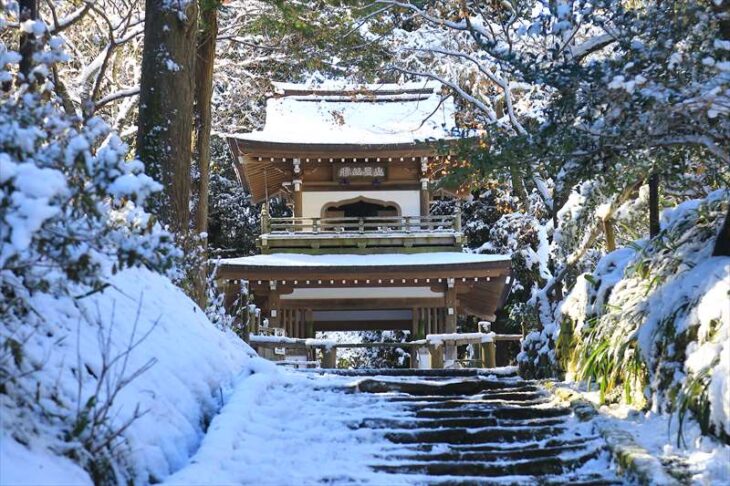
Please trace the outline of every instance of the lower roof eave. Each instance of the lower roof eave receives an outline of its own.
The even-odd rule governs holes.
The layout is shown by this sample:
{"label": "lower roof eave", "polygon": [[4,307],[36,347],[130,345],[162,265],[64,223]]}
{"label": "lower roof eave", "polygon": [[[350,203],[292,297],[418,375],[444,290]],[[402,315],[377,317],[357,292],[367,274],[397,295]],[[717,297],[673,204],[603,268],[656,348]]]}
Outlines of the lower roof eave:
{"label": "lower roof eave", "polygon": [[[388,279],[465,278],[503,277],[511,274],[511,258],[507,255],[482,255],[468,258],[469,254],[461,254],[452,252],[435,253],[372,255],[300,255],[308,258],[293,258],[291,253],[281,254],[279,260],[275,259],[278,254],[262,255],[222,260],[219,264],[218,276],[223,279],[272,280],[280,280],[307,279],[311,280],[340,279]],[[459,254],[465,257],[460,262]],[[317,264],[318,258],[323,263]]]}

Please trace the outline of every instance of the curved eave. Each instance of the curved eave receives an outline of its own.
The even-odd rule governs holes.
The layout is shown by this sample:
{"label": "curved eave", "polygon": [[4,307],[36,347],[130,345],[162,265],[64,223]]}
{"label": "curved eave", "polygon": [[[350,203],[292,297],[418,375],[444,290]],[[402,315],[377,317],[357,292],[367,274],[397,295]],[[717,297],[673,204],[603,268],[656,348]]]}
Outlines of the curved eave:
{"label": "curved eave", "polygon": [[367,274],[377,274],[376,278],[381,280],[418,278],[418,279],[498,277],[503,276],[509,276],[511,272],[511,263],[509,259],[495,261],[472,263],[421,264],[369,265],[266,265],[241,263],[221,262],[218,276],[223,279],[274,280],[325,280],[356,276],[363,280]]}
{"label": "curved eave", "polygon": [[299,142],[295,143],[246,139],[245,136],[228,135],[229,143],[236,156],[245,155],[253,157],[298,158],[305,157],[336,158],[351,158],[359,156],[368,156],[388,154],[399,157],[412,156],[429,156],[438,154],[441,148],[448,148],[456,143],[461,139],[446,139],[427,141],[419,141],[404,143],[311,143]]}

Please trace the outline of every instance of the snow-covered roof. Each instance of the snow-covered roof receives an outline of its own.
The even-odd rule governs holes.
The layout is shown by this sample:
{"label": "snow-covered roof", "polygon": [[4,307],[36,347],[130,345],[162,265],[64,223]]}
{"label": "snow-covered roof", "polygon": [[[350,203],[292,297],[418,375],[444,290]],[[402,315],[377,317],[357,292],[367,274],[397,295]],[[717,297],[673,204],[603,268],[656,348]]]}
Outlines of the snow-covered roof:
{"label": "snow-covered roof", "polygon": [[267,100],[266,121],[264,130],[232,136],[242,141],[299,144],[366,144],[370,145],[407,144],[453,138],[455,108],[451,98],[442,99],[437,84],[427,83],[352,85],[333,83],[316,86],[276,83],[275,95]]}
{"label": "snow-covered roof", "polygon": [[510,261],[510,255],[497,255],[454,252],[425,252],[406,254],[402,253],[382,254],[318,254],[276,253],[224,259],[220,262],[227,266],[243,265],[248,266],[275,267],[335,267],[339,266],[350,267],[356,266],[371,267],[424,266],[458,264],[468,264]]}

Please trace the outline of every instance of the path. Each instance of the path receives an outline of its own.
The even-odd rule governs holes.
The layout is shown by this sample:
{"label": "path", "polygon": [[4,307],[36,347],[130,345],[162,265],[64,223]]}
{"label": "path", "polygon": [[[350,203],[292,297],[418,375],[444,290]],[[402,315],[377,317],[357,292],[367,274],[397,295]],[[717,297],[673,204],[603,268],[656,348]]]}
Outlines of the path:
{"label": "path", "polygon": [[567,484],[620,484],[612,472],[602,440],[593,433],[590,423],[579,422],[568,409],[554,403],[538,384],[507,375],[478,374],[469,370],[423,372],[408,370],[382,370],[376,375],[365,373],[322,374],[311,372],[282,372],[265,371],[242,379],[222,412],[214,419],[202,445],[189,464],[167,481],[172,484],[264,484],[287,485],[322,484]]}

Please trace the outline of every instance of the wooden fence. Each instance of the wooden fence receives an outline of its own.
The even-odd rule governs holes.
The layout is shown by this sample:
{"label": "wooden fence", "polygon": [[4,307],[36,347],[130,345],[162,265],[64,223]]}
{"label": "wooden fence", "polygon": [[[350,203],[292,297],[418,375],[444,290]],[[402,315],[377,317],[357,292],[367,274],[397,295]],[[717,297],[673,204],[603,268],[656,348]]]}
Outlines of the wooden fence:
{"label": "wooden fence", "polygon": [[478,358],[470,360],[470,364],[485,368],[496,368],[496,347],[498,342],[520,341],[523,336],[518,334],[472,333],[460,335],[456,334],[430,335],[425,339],[396,343],[383,342],[363,343],[338,343],[326,340],[293,338],[272,336],[250,336],[250,343],[256,350],[269,349],[284,349],[309,353],[317,350],[321,351],[321,359],[319,363],[322,368],[337,368],[337,348],[400,348],[411,349],[412,360],[417,352],[426,353],[430,356],[430,368],[443,368],[445,364],[445,356],[453,349],[455,354],[456,347],[465,345],[474,346]]}
{"label": "wooden fence", "polygon": [[454,215],[405,216],[381,217],[359,217],[319,218],[287,217],[279,218],[263,218],[262,223],[262,233],[280,234],[305,232],[321,234],[360,233],[389,233],[450,232],[461,231],[461,218],[458,213]]}

